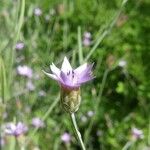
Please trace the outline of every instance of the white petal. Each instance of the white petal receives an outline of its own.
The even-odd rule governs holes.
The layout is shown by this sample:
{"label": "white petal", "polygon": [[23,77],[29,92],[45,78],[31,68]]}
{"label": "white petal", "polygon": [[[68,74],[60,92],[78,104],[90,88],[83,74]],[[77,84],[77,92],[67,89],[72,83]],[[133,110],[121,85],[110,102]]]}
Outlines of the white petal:
{"label": "white petal", "polygon": [[60,69],[58,68],[52,63],[52,65],[50,65],[50,68],[54,75],[55,73],[58,77],[60,74]]}
{"label": "white petal", "polygon": [[80,66],[74,70],[77,74],[82,74],[80,73],[84,72],[84,70],[86,70],[88,66],[88,64],[86,63]]}
{"label": "white petal", "polygon": [[72,71],[72,68],[67,58],[68,57],[65,57],[63,63],[62,64],[61,71],[64,71],[62,72],[67,73],[68,71]]}
{"label": "white petal", "polygon": [[55,80],[58,80],[57,76],[53,74],[50,74],[44,71],[43,71],[46,75]]}

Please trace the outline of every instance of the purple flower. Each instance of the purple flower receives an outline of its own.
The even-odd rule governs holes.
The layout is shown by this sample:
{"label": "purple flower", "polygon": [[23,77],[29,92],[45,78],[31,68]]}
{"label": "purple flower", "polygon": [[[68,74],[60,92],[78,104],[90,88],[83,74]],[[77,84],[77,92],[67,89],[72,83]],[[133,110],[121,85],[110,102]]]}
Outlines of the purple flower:
{"label": "purple flower", "polygon": [[26,85],[26,88],[30,91],[34,91],[35,90],[35,86],[33,84],[31,80],[29,80]]}
{"label": "purple flower", "polygon": [[37,118],[33,118],[32,121],[32,125],[37,128],[43,128],[44,127],[44,123],[41,119],[36,117]]}
{"label": "purple flower", "polygon": [[132,135],[134,139],[140,139],[144,138],[143,131],[136,128],[132,128]]}
{"label": "purple flower", "polygon": [[28,128],[26,125],[21,122],[16,123],[18,124],[10,123],[6,124],[5,133],[9,135],[14,135],[12,136],[18,137],[18,136],[23,134],[27,132]]}
{"label": "purple flower", "polygon": [[94,114],[94,112],[92,111],[88,111],[87,113],[88,117],[92,117]]}
{"label": "purple flower", "polygon": [[19,75],[25,76],[29,78],[33,77],[32,76],[32,69],[30,67],[23,65],[24,66],[19,66],[17,67],[17,71]]}
{"label": "purple flower", "polygon": [[91,40],[86,38],[84,38],[83,41],[83,45],[88,47],[89,45],[90,47],[91,41]]}
{"label": "purple flower", "polygon": [[42,12],[40,8],[35,8],[34,10],[34,14],[37,16],[41,16],[42,14]]}
{"label": "purple flower", "polygon": [[63,62],[62,65],[61,69],[57,68],[52,62],[52,65],[50,65],[50,68],[52,72],[52,74],[44,72],[47,75],[51,78],[59,82],[61,86],[62,87],[66,89],[68,89],[70,90],[79,88],[81,85],[82,84],[91,80],[94,78],[92,74],[92,73],[91,69],[92,71],[93,64],[88,64],[86,63],[82,65],[75,69],[72,68],[67,58],[65,57]]}
{"label": "purple flower", "polygon": [[17,49],[15,50],[22,50],[24,47],[24,43],[23,42],[19,42],[17,43],[15,48]]}
{"label": "purple flower", "polygon": [[91,42],[91,33],[90,32],[86,32],[84,33],[83,44],[85,46],[90,46]]}
{"label": "purple flower", "polygon": [[91,39],[91,33],[89,32],[85,32],[84,34],[84,38]]}
{"label": "purple flower", "polygon": [[65,132],[61,137],[61,140],[65,143],[67,144],[68,143],[71,141],[71,135],[69,133]]}

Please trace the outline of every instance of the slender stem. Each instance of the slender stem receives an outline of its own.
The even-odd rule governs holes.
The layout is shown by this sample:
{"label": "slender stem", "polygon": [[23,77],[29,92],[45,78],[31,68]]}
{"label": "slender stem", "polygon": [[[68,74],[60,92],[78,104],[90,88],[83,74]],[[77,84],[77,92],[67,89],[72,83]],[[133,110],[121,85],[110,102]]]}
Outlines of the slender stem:
{"label": "slender stem", "polygon": [[80,143],[82,150],[86,150],[86,149],[83,142],[81,135],[81,134],[78,129],[78,127],[76,121],[75,114],[74,113],[70,113],[70,117],[73,125],[74,131],[78,140],[79,144]]}
{"label": "slender stem", "polygon": [[128,141],[124,146],[122,149],[123,150],[127,150],[136,142],[134,141]]}

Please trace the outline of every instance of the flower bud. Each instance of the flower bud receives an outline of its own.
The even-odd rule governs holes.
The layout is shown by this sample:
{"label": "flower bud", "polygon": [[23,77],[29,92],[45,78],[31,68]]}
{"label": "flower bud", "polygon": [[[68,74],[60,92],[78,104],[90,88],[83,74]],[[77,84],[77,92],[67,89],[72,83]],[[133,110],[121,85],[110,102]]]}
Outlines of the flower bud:
{"label": "flower bud", "polygon": [[80,92],[80,88],[70,90],[68,89],[62,88],[61,91],[61,104],[64,110],[69,113],[73,113],[77,111],[79,108],[81,100]]}

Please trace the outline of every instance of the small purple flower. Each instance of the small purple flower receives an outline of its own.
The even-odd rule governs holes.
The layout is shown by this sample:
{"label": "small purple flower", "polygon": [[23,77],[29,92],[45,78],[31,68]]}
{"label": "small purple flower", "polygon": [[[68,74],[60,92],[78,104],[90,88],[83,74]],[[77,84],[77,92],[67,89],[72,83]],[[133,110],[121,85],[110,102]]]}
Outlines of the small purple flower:
{"label": "small purple flower", "polygon": [[83,41],[83,45],[88,47],[89,45],[90,47],[91,41],[91,33],[89,32],[85,32],[84,34]]}
{"label": "small purple flower", "polygon": [[46,92],[42,90],[40,91],[39,91],[38,95],[41,97],[45,97],[46,96]]}
{"label": "small purple flower", "polygon": [[15,48],[17,49],[15,50],[22,50],[24,47],[24,43],[23,42],[19,42],[17,43]]}
{"label": "small purple flower", "polygon": [[28,128],[24,123],[20,122],[16,123],[18,124],[10,123],[6,124],[5,133],[9,135],[13,135],[13,136],[17,137],[27,132],[28,130]]}
{"label": "small purple flower", "polygon": [[83,41],[83,45],[88,47],[89,45],[90,47],[91,41],[91,40],[86,38],[84,38]]}
{"label": "small purple flower", "polygon": [[92,71],[93,64],[88,64],[86,63],[82,65],[75,69],[72,68],[67,58],[65,57],[63,62],[62,65],[61,69],[57,68],[52,62],[52,65],[50,65],[50,68],[52,72],[52,74],[44,72],[47,75],[51,78],[59,82],[62,88],[63,87],[65,89],[73,90],[74,89],[78,89],[81,85],[82,84],[91,80],[94,78],[92,74],[92,73],[91,69]]}
{"label": "small purple flower", "polygon": [[51,20],[51,16],[50,15],[46,15],[45,18],[45,19],[47,22]]}
{"label": "small purple flower", "polygon": [[42,10],[39,8],[35,8],[34,10],[34,14],[37,16],[41,16],[42,14]]}
{"label": "small purple flower", "polygon": [[61,137],[61,140],[65,143],[67,144],[68,143],[71,141],[71,135],[69,133],[65,132]]}
{"label": "small purple flower", "polygon": [[89,32],[85,32],[84,34],[84,38],[91,39],[91,33]]}
{"label": "small purple flower", "polygon": [[44,127],[44,123],[41,119],[36,117],[37,118],[33,118],[32,121],[32,125],[37,128],[43,128]]}
{"label": "small purple flower", "polygon": [[30,67],[23,65],[24,66],[19,66],[17,67],[17,71],[19,75],[25,76],[29,78],[33,77],[32,76],[32,69]]}
{"label": "small purple flower", "polygon": [[88,111],[87,113],[88,117],[92,117],[94,114],[94,112],[92,111]]}
{"label": "small purple flower", "polygon": [[87,117],[86,116],[82,116],[81,119],[82,122],[87,122]]}
{"label": "small purple flower", "polygon": [[144,138],[143,131],[136,128],[132,128],[132,132],[131,130],[133,138],[137,140],[137,139],[141,139]]}
{"label": "small purple flower", "polygon": [[35,86],[33,84],[31,80],[29,80],[26,85],[26,88],[30,91],[34,91],[35,90]]}

